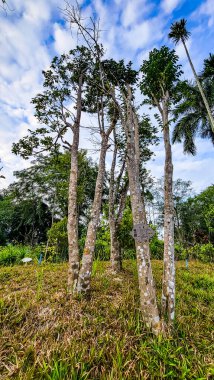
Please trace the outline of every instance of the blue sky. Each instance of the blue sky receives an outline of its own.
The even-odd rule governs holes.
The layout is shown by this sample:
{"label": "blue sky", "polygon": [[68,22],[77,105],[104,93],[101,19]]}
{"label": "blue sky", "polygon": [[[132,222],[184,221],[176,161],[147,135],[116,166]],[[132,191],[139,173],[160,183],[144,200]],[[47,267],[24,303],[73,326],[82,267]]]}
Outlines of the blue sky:
{"label": "blue sky", "polygon": [[[75,33],[71,34],[69,27],[63,19],[60,9],[65,8],[64,0],[8,0],[9,11],[0,10],[0,113],[0,155],[4,168],[5,180],[1,180],[0,187],[4,187],[13,180],[12,174],[14,170],[19,170],[28,166],[29,162],[15,156],[11,153],[11,144],[27,134],[27,128],[36,128],[37,123],[34,117],[34,111],[30,100],[42,89],[42,70],[47,69],[53,56],[62,54],[75,46],[78,40]],[[204,60],[213,49],[214,33],[214,0],[163,0],[159,1],[137,0],[116,0],[106,1],[97,0],[91,1],[87,0],[81,3],[85,17],[95,14],[100,18],[100,24],[102,31],[101,38],[106,50],[106,55],[119,59],[123,58],[127,61],[132,60],[136,69],[138,68],[143,59],[147,58],[149,50],[164,44],[173,47],[167,36],[171,22],[180,18],[188,18],[188,28],[191,32],[191,37],[188,42],[188,46],[197,71],[201,70]],[[183,155],[182,144],[173,145],[174,177],[191,180],[196,191],[200,191],[214,182],[213,159],[213,147],[209,141],[197,139],[198,155],[193,157]],[[162,142],[155,150],[155,159],[149,163],[149,168],[153,176],[159,177],[163,175],[164,152]],[[193,78],[182,45],[175,48],[183,66],[185,78]],[[83,128],[81,138],[81,147],[90,147],[89,136]],[[86,124],[94,122],[85,115],[82,121]]]}

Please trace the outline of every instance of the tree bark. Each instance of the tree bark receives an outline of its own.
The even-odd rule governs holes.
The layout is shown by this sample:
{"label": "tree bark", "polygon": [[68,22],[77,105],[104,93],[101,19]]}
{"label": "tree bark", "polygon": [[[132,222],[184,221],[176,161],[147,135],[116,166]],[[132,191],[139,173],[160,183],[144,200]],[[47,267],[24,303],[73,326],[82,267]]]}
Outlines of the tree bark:
{"label": "tree bark", "polygon": [[97,229],[99,225],[102,197],[103,187],[105,172],[105,162],[106,154],[108,146],[108,136],[105,134],[102,139],[101,146],[99,162],[98,174],[96,182],[95,192],[93,204],[91,214],[91,218],[88,226],[87,233],[84,250],[83,252],[82,265],[80,270],[78,279],[77,292],[88,295],[90,291],[90,285],[92,268],[96,237]]}
{"label": "tree bark", "polygon": [[190,56],[184,40],[182,38],[182,42],[184,46],[184,48],[192,70],[197,84],[200,92],[206,109],[208,114],[208,116],[210,120],[211,126],[213,132],[214,134],[214,119],[209,105],[207,100],[200,82],[198,76],[196,72]]}
{"label": "tree bark", "polygon": [[110,254],[111,266],[114,272],[119,272],[122,268],[121,253],[120,244],[118,238],[118,229],[115,212],[115,172],[117,156],[117,149],[115,131],[114,132],[114,150],[111,168],[110,178],[109,195],[109,217],[110,239],[111,239]]}
{"label": "tree bark", "polygon": [[122,265],[121,248],[120,243],[118,237],[118,227],[116,221],[112,219],[109,223],[110,230],[111,248],[111,253],[110,257],[112,270],[117,273],[121,271],[122,269]]}
{"label": "tree bark", "polygon": [[167,315],[168,321],[171,322],[174,320],[175,310],[175,274],[174,251],[174,216],[173,193],[173,169],[171,148],[169,131],[168,112],[168,104],[167,106],[168,99],[163,100],[162,114],[163,126],[163,130],[165,153],[165,166],[164,170],[165,174],[164,179],[164,267],[163,271],[162,294],[162,315],[165,316]]}
{"label": "tree bark", "polygon": [[[136,121],[131,101],[132,97],[130,88],[128,86],[128,95],[126,98],[126,110],[127,114],[123,124],[125,130],[127,141],[127,165],[129,180],[130,195],[133,219],[134,226],[142,226],[146,224],[146,217],[144,204],[141,192],[139,173],[138,151],[139,141],[135,132],[135,126]],[[151,264],[149,242],[149,237],[147,240],[140,238],[142,239],[135,239],[139,285],[140,294],[141,310],[143,318],[147,327],[151,329],[154,334],[158,335],[162,330],[162,324],[160,320],[156,298],[156,293],[153,276]],[[134,119],[135,123],[133,123]]]}
{"label": "tree bark", "polygon": [[78,223],[77,200],[77,193],[78,171],[78,159],[79,137],[80,122],[81,116],[81,112],[82,104],[81,106],[82,90],[82,78],[80,75],[79,81],[79,85],[77,97],[77,110],[76,119],[74,124],[71,128],[73,132],[73,141],[71,149],[71,165],[69,185],[68,204],[68,224],[67,222],[68,242],[69,265],[68,274],[68,293],[70,294],[74,293],[76,288],[77,284],[80,262],[79,254],[78,237]]}

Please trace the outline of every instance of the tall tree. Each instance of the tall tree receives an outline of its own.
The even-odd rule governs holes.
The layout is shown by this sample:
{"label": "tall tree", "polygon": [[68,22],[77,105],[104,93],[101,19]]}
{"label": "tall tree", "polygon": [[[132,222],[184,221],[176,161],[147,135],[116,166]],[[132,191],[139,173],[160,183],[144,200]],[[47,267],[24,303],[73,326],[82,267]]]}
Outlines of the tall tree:
{"label": "tall tree", "polygon": [[[89,73],[92,61],[90,51],[85,47],[77,47],[68,54],[53,59],[50,69],[43,73],[44,77],[44,81],[43,85],[45,89],[43,93],[36,96],[32,101],[35,106],[37,119],[46,126],[33,131],[29,131],[30,135],[21,140],[18,144],[14,144],[13,149],[13,153],[19,153],[25,158],[42,149],[51,151],[57,148],[60,140],[65,146],[69,147],[71,154],[71,161],[68,202],[68,235],[69,257],[68,286],[69,292],[72,293],[74,287],[76,287],[80,263],[78,241],[78,225],[77,202],[78,161],[78,154],[80,125],[82,109],[82,99],[86,81]],[[73,134],[72,143],[67,142],[65,135],[68,130]]]}
{"label": "tall tree", "polygon": [[164,183],[164,269],[162,295],[162,311],[163,315],[167,315],[169,322],[173,321],[175,310],[175,276],[174,253],[174,217],[173,194],[172,184],[173,178],[173,171],[172,156],[169,129],[170,123],[170,114],[173,104],[177,101],[176,88],[180,76],[182,72],[178,63],[178,57],[175,53],[175,51],[163,46],[160,50],[154,49],[150,52],[148,60],[144,60],[141,67],[142,77],[140,84],[140,88],[143,94],[147,97],[145,102],[158,108],[162,120],[159,120],[163,133],[165,152]]}
{"label": "tall tree", "polygon": [[133,236],[135,240],[140,295],[141,309],[142,315],[146,326],[150,328],[154,334],[159,334],[162,330],[162,324],[160,320],[156,297],[156,293],[151,264],[149,241],[150,235],[150,230],[147,224],[146,217],[144,199],[144,195],[141,190],[140,171],[140,155],[139,122],[134,104],[134,88],[137,78],[137,72],[133,70],[130,62],[126,67],[123,61],[117,62],[110,60],[102,62],[104,69],[108,71],[112,85],[116,86],[121,96],[117,98],[112,90],[112,97],[118,109],[122,126],[126,136],[127,158],[127,167],[130,193],[130,197],[133,219]]}
{"label": "tall tree", "polygon": [[[126,205],[126,197],[128,189],[128,185],[127,170],[125,170],[125,161],[127,158],[127,143],[125,134],[123,129],[121,127],[117,130],[116,137],[116,144],[115,144],[111,170],[109,192],[109,221],[111,237],[111,256],[112,268],[117,271],[121,266],[121,258],[119,238],[120,224],[122,220],[124,209]],[[150,159],[153,153],[149,147],[158,143],[157,133],[157,129],[151,125],[150,118],[146,115],[140,116],[135,113],[135,123],[139,124],[139,175],[142,195],[148,192],[149,176],[144,164]],[[118,171],[118,175],[115,174],[115,169]],[[119,166],[122,168],[119,171]],[[116,158],[117,160],[117,166],[116,163]]]}
{"label": "tall tree", "polygon": [[[131,202],[132,206],[133,220],[136,227],[134,233],[137,257],[141,306],[143,317],[147,326],[152,329],[153,333],[158,334],[162,331],[162,325],[160,321],[156,299],[156,294],[151,265],[149,245],[149,236],[144,237],[144,227],[148,230],[146,223],[146,217],[144,204],[141,192],[139,169],[140,156],[139,153],[139,126],[136,115],[136,111],[133,105],[133,90],[132,85],[136,84],[136,71],[133,70],[130,63],[125,67],[123,60],[118,63],[112,60],[107,60],[101,61],[100,50],[97,41],[100,31],[94,27],[94,20],[90,19],[91,24],[86,27],[82,24],[83,21],[80,13],[76,11],[74,7],[68,4],[65,10],[65,13],[71,25],[75,25],[89,47],[96,57],[99,70],[99,77],[102,83],[102,88],[106,96],[110,95],[119,114],[120,120],[126,135],[127,141],[127,167],[129,179],[130,193]],[[103,81],[103,74],[106,74],[108,79],[106,87]],[[86,288],[90,288],[90,281],[87,276]],[[121,97],[119,100],[115,88],[116,86]]]}
{"label": "tall tree", "polygon": [[94,18],[90,18],[89,23],[85,23],[79,7],[66,3],[66,7],[64,13],[71,26],[74,26],[78,31],[84,42],[89,49],[94,59],[95,64],[93,74],[90,80],[91,85],[87,94],[87,100],[85,103],[86,110],[89,112],[96,112],[98,119],[98,125],[101,141],[101,145],[98,169],[98,174],[96,183],[94,201],[91,212],[91,219],[88,226],[87,233],[83,255],[81,268],[79,272],[77,291],[80,293],[87,294],[90,292],[90,284],[96,236],[100,216],[102,195],[105,171],[105,160],[109,142],[109,138],[117,123],[118,119],[118,113],[115,107],[111,102],[111,98],[109,92],[109,81],[102,67],[101,61],[105,51],[99,41],[100,32],[99,25]]}
{"label": "tall tree", "polygon": [[188,59],[195,78],[195,80],[199,89],[202,98],[207,111],[211,126],[213,133],[214,131],[214,119],[208,102],[202,87],[200,81],[193,64],[188,50],[186,45],[186,41],[187,41],[190,35],[190,33],[186,28],[186,22],[188,22],[184,19],[180,19],[182,20],[176,22],[171,25],[170,32],[168,36],[172,39],[175,44],[176,44],[181,41],[183,45]]}
{"label": "tall tree", "polygon": [[[91,211],[90,220],[88,225],[87,232],[83,254],[81,268],[79,272],[77,289],[78,293],[81,293],[87,295],[89,294],[91,287],[91,275],[97,230],[98,229],[100,217],[103,188],[105,175],[105,165],[106,155],[109,145],[109,138],[116,125],[118,118],[117,113],[114,109],[112,112],[111,106],[107,120],[105,117],[105,105],[108,109],[108,102],[102,94],[99,94],[100,90],[97,87],[98,91],[96,98],[95,103],[97,107],[97,112],[99,129],[101,140],[101,144],[98,168],[98,172],[95,189],[94,199]],[[93,101],[93,97],[91,97],[91,100]],[[102,81],[104,80],[102,77]]]}

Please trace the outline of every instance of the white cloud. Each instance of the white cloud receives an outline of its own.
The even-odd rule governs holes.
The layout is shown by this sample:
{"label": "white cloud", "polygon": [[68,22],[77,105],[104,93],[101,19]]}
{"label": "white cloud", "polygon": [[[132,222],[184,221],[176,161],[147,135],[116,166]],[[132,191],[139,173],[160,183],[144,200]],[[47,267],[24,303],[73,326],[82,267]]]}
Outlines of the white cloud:
{"label": "white cloud", "polygon": [[[0,12],[0,51],[1,69],[0,82],[1,90],[0,141],[0,156],[3,160],[5,180],[0,186],[7,184],[12,180],[12,172],[27,166],[29,162],[11,154],[11,144],[27,134],[27,128],[36,128],[37,122],[33,115],[35,111],[29,101],[41,90],[42,80],[41,71],[47,69],[54,55],[66,52],[74,47],[76,42],[75,32],[71,35],[70,30],[60,19],[60,10],[64,5],[62,0],[24,0],[11,0],[15,11],[7,14]],[[107,57],[112,56],[117,59],[133,60],[136,67],[147,57],[149,50],[159,46],[167,35],[166,26],[170,13],[180,6],[183,0],[162,0],[160,7],[156,6],[154,1],[144,0],[113,0],[109,1],[93,0],[84,9],[84,17],[91,15],[94,11],[98,13],[101,20],[101,39],[107,51]],[[199,141],[198,155],[195,157],[183,156],[182,145],[173,146],[174,168],[175,176],[192,180],[196,189],[201,189],[214,181],[210,168],[213,154],[213,147],[207,141]],[[193,60],[197,68],[201,67],[203,59],[209,51],[213,38],[212,28],[213,22],[213,0],[206,0],[197,10],[197,22],[200,23],[200,17],[209,18],[209,26],[203,25],[202,30],[192,30],[192,36],[188,43]],[[163,173],[164,152],[162,144],[156,149],[156,159],[149,164],[153,175],[160,177]],[[184,67],[186,76],[192,76],[182,45],[178,46],[176,50]],[[88,129],[81,129],[81,147],[93,149]],[[96,121],[84,114],[82,125],[96,125]],[[90,151],[96,159],[99,154]],[[108,167],[110,160],[110,155],[108,155]],[[138,105],[140,98],[137,94]],[[166,40],[166,45],[170,41]]]}
{"label": "white cloud", "polygon": [[214,23],[214,5],[213,0],[207,0],[202,3],[202,4],[199,8],[197,12],[198,14],[203,15],[209,16],[207,17],[209,18],[208,25],[210,27],[212,27]]}
{"label": "white cloud", "polygon": [[76,46],[76,42],[73,36],[75,34],[71,35],[71,31],[68,29],[63,28],[60,24],[56,23],[54,25],[54,47],[57,54],[60,55],[67,52],[72,49]]}
{"label": "white cloud", "polygon": [[145,0],[137,0],[133,1],[129,1],[125,3],[127,4],[123,4],[123,8],[122,17],[121,16],[123,26],[126,28],[134,24],[138,23],[140,19],[145,18],[148,13],[152,9],[154,5],[150,1],[150,3]]}
{"label": "white cloud", "polygon": [[177,8],[178,5],[181,4],[182,1],[180,0],[163,0],[161,4],[161,7],[166,14],[167,12],[167,14],[172,12],[176,8]]}

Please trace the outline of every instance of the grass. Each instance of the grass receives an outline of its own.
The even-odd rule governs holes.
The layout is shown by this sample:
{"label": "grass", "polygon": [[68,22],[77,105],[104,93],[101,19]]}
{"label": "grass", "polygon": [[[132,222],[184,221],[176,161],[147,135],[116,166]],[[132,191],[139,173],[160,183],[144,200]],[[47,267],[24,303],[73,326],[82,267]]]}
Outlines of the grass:
{"label": "grass", "polygon": [[[83,299],[71,301],[66,292],[67,264],[55,264],[6,267],[0,268],[0,311],[1,315],[0,326],[0,379],[11,379],[83,380],[166,379],[214,379],[212,336],[213,332],[212,316],[214,315],[213,304],[214,279],[212,275],[213,265],[190,262],[190,269],[186,271],[184,262],[177,262],[177,297],[175,330],[170,338],[156,338],[146,331],[141,319],[136,269],[135,261],[125,261],[123,274],[113,276],[107,262],[95,262],[92,280],[92,296],[89,302]],[[160,298],[162,266],[161,261],[154,261],[153,264],[158,294]]]}

